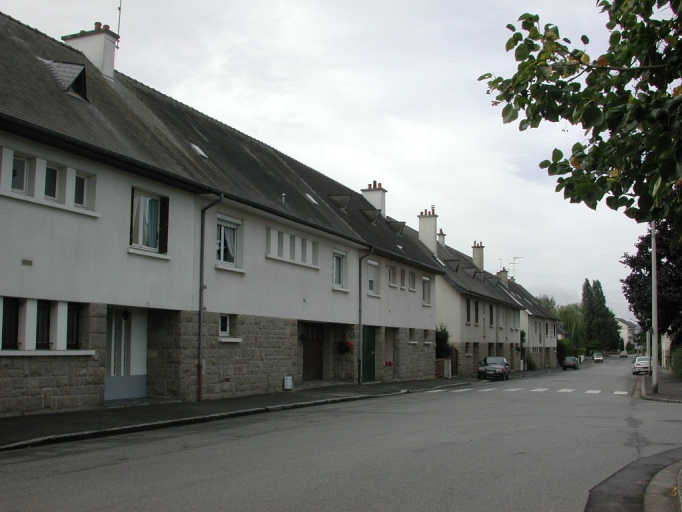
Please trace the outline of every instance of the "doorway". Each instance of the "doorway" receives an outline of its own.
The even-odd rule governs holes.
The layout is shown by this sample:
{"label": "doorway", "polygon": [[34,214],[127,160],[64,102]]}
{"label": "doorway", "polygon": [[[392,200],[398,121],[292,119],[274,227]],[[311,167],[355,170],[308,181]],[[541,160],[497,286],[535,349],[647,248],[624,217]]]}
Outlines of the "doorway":
{"label": "doorway", "polygon": [[302,377],[303,381],[318,380],[323,380],[323,329],[321,324],[304,324],[303,343],[303,362]]}
{"label": "doorway", "polygon": [[363,326],[362,355],[362,379],[363,383],[371,382],[375,382],[375,328],[371,327]]}

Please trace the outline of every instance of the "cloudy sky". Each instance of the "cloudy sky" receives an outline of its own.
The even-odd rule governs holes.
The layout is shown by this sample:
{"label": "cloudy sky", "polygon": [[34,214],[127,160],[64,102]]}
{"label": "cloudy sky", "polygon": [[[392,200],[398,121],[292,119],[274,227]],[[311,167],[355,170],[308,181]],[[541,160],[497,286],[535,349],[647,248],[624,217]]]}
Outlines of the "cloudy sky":
{"label": "cloudy sky", "polygon": [[274,147],[358,191],[376,179],[387,191],[387,215],[418,228],[417,213],[434,205],[448,245],[470,255],[474,240],[485,245],[485,269],[493,273],[506,266],[531,293],[552,295],[561,304],[580,301],[584,279],[601,281],[610,308],[620,317],[632,319],[619,282],[629,273],[619,261],[625,252],[631,253],[644,228],[602,204],[596,211],[570,203],[554,192],[556,182],[537,166],[556,146],[568,153],[573,143],[584,138],[583,132],[562,124],[548,124],[535,131],[519,132],[516,125],[502,125],[500,108],[493,108],[484,83],[476,81],[485,71],[509,77],[515,70],[514,58],[503,49],[511,33],[506,27],[525,12],[540,14],[541,23],[558,23],[562,36],[578,43],[582,34],[591,36],[586,52],[595,57],[605,48],[607,17],[589,0],[122,0],[119,30],[119,0],[1,0],[0,10],[54,38],[92,28],[95,20],[109,25],[122,36],[115,66],[121,72]]}

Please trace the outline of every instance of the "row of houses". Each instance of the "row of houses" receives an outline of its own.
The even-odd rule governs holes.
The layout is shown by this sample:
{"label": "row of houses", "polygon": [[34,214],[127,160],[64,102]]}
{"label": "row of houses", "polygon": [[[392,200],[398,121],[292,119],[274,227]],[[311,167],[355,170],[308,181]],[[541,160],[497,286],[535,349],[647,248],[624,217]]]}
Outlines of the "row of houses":
{"label": "row of houses", "polygon": [[0,75],[13,78],[0,81],[0,316],[0,415],[99,407],[107,400],[146,397],[206,400],[282,390],[283,383],[322,380],[363,383],[434,378],[435,328],[441,323],[447,326],[454,351],[452,372],[473,375],[478,361],[489,354],[507,357],[515,369],[520,367],[522,349],[541,366],[554,364],[557,318],[503,271],[493,275],[484,270],[483,243],[474,243],[470,257],[446,245],[434,208],[420,213],[418,231],[386,215],[386,189],[374,181],[358,193],[283,153],[138,82],[113,69],[117,35],[106,25],[65,37],[63,44],[0,12]]}

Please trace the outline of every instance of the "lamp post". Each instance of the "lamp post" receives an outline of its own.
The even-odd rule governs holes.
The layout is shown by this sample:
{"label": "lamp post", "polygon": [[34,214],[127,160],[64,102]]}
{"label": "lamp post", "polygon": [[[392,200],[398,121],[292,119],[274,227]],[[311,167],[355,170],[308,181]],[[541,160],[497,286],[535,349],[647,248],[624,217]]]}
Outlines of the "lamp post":
{"label": "lamp post", "polygon": [[654,394],[658,394],[658,353],[659,349],[658,328],[658,323],[657,284],[657,258],[656,235],[656,225],[655,221],[651,221],[651,244],[652,260],[651,264],[652,286],[652,338],[651,342],[652,350],[650,366],[652,378],[652,390]]}

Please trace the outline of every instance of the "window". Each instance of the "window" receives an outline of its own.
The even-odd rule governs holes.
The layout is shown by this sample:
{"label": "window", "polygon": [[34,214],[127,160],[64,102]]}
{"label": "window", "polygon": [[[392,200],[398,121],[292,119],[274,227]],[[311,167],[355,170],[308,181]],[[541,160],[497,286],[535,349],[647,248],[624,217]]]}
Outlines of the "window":
{"label": "window", "polygon": [[367,269],[368,273],[368,291],[373,294],[377,295],[379,294],[378,269],[379,263],[369,260]]}
{"label": "window", "polygon": [[168,198],[157,197],[138,190],[133,189],[133,195],[131,221],[131,246],[161,253],[167,253],[168,227],[168,215],[169,203]]}
{"label": "window", "polygon": [[220,315],[219,336],[224,337],[229,337],[231,332],[230,319],[230,315],[223,314],[225,315]]}
{"label": "window", "polygon": [[71,350],[80,348],[80,316],[81,308],[80,304],[74,303],[68,303],[67,318],[66,347],[67,349]]}
{"label": "window", "polygon": [[394,287],[398,286],[397,285],[397,271],[395,266],[389,265],[388,268],[388,282],[389,286]]}
{"label": "window", "polygon": [[59,170],[56,168],[48,166],[46,167],[45,180],[45,186],[44,193],[45,197],[50,199],[57,200],[59,191]]}
{"label": "window", "polygon": [[28,164],[27,159],[15,156],[13,162],[12,175],[11,188],[16,191],[27,192]]}
{"label": "window", "polygon": [[266,228],[266,253],[267,257],[305,266],[314,267],[318,267],[318,243],[302,237],[275,229]]}
{"label": "window", "polygon": [[50,341],[49,337],[50,333],[50,313],[51,305],[50,301],[40,300],[37,303],[37,313],[36,336],[36,344],[35,346],[36,350],[50,350]]}
{"label": "window", "polygon": [[422,301],[424,305],[430,305],[431,294],[430,283],[430,278],[426,277],[422,277]]}
{"label": "window", "polygon": [[346,288],[346,253],[339,251],[334,250],[333,255],[333,263],[332,267],[333,281],[333,286],[337,288]]}
{"label": "window", "polygon": [[3,307],[3,317],[1,347],[2,350],[18,350],[18,341],[20,300],[18,298],[4,297],[2,301]]}
{"label": "window", "polygon": [[467,298],[466,301],[466,322],[469,323],[471,322],[471,300]]}
{"label": "window", "polygon": [[227,264],[228,267],[235,267],[240,268],[242,264],[243,226],[242,220],[220,213],[217,214],[216,243],[216,260],[218,263]]}
{"label": "window", "polygon": [[405,269],[401,269],[400,272],[400,286],[403,291],[406,287],[406,274]]}
{"label": "window", "polygon": [[489,325],[492,326],[494,325],[494,307],[491,303],[491,305],[489,305]]}
{"label": "window", "polygon": [[415,291],[416,289],[416,274],[410,270],[409,275],[409,290],[411,291]]}
{"label": "window", "polygon": [[474,323],[477,324],[479,323],[479,303],[478,301],[474,301]]}
{"label": "window", "polygon": [[548,330],[549,324],[547,323],[545,324],[546,328],[546,337],[549,333],[549,328]]}
{"label": "window", "polygon": [[75,181],[74,206],[85,207],[87,206],[87,197],[88,193],[87,186],[87,178],[82,175],[76,175]]}

